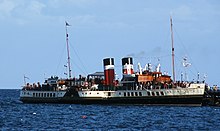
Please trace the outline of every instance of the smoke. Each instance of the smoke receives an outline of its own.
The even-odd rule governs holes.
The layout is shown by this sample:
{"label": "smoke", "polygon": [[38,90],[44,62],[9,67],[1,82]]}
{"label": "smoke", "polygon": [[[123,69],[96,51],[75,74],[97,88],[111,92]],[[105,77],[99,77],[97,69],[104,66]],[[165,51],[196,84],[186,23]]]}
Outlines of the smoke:
{"label": "smoke", "polygon": [[152,55],[155,56],[160,56],[162,52],[162,48],[160,47],[155,47],[151,52]]}
{"label": "smoke", "polygon": [[145,53],[146,55],[145,51],[141,51],[137,53],[131,53],[126,55],[129,56],[136,58],[145,57]]}

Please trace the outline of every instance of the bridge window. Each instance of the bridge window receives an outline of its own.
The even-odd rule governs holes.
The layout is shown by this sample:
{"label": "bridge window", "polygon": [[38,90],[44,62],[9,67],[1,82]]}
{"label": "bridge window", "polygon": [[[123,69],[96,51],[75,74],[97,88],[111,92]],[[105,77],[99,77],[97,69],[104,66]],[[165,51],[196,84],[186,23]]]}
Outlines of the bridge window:
{"label": "bridge window", "polygon": [[134,96],[134,92],[131,92],[131,96]]}
{"label": "bridge window", "polygon": [[124,92],[124,96],[126,97],[126,92]]}
{"label": "bridge window", "polygon": [[130,92],[127,92],[127,96],[130,96]]}
{"label": "bridge window", "polygon": [[35,97],[35,93],[33,93],[33,97]]}
{"label": "bridge window", "polygon": [[164,95],[164,93],[162,92],[160,92],[163,97]]}
{"label": "bridge window", "polygon": [[156,92],[156,95],[159,96],[159,92]]}
{"label": "bridge window", "polygon": [[149,92],[147,92],[147,95],[150,96],[152,94]]}

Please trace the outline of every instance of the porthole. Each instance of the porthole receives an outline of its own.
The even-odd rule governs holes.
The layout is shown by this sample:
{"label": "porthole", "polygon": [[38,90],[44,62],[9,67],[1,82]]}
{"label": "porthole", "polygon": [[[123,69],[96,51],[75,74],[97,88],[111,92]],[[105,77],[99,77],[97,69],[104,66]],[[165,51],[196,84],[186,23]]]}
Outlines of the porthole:
{"label": "porthole", "polygon": [[139,92],[139,96],[142,96],[142,92]]}
{"label": "porthole", "polygon": [[135,96],[138,96],[138,92],[135,92]]}
{"label": "porthole", "polygon": [[156,93],[152,92],[152,96],[155,96],[155,94]]}
{"label": "porthole", "polygon": [[130,96],[130,92],[127,92],[127,96]]}

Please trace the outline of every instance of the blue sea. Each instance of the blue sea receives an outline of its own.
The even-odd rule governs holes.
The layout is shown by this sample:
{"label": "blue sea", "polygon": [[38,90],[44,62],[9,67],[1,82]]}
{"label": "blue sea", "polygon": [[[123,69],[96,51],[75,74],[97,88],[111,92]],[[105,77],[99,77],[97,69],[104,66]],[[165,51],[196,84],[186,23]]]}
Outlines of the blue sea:
{"label": "blue sea", "polygon": [[184,107],[166,106],[128,105],[91,105],[69,104],[24,104],[19,101],[19,94],[20,90],[0,90],[0,130],[69,130],[136,130],[203,130],[220,130],[220,107]]}

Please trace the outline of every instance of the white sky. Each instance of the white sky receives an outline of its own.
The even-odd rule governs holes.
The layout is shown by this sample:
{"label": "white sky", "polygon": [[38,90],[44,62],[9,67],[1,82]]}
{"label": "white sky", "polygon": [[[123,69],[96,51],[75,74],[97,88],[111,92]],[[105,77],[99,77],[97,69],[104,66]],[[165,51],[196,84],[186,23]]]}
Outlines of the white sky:
{"label": "white sky", "polygon": [[102,59],[106,57],[115,57],[115,68],[119,78],[121,77],[121,58],[129,55],[134,57],[135,65],[135,70],[137,70],[136,62],[141,62],[142,66],[149,62],[154,65],[158,64],[158,59],[160,59],[162,70],[171,73],[171,51],[170,28],[170,15],[172,13],[174,29],[174,38],[176,57],[176,77],[180,80],[180,75],[184,70],[181,63],[184,56],[187,56],[192,66],[187,69],[190,80],[197,78],[197,72],[201,73],[201,80],[204,74],[207,74],[206,82],[211,85],[215,84],[220,85],[219,55],[220,45],[220,0],[214,0],[137,0],[51,0],[0,0],[0,58],[1,62],[0,67],[0,88],[14,88],[19,89],[23,84],[23,76],[24,74],[30,78],[29,82],[43,82],[45,77],[49,77],[53,75],[64,77],[64,64],[66,64],[65,31],[65,21],[72,25],[68,28],[70,39],[71,59],[73,74],[75,76],[103,70]]}

